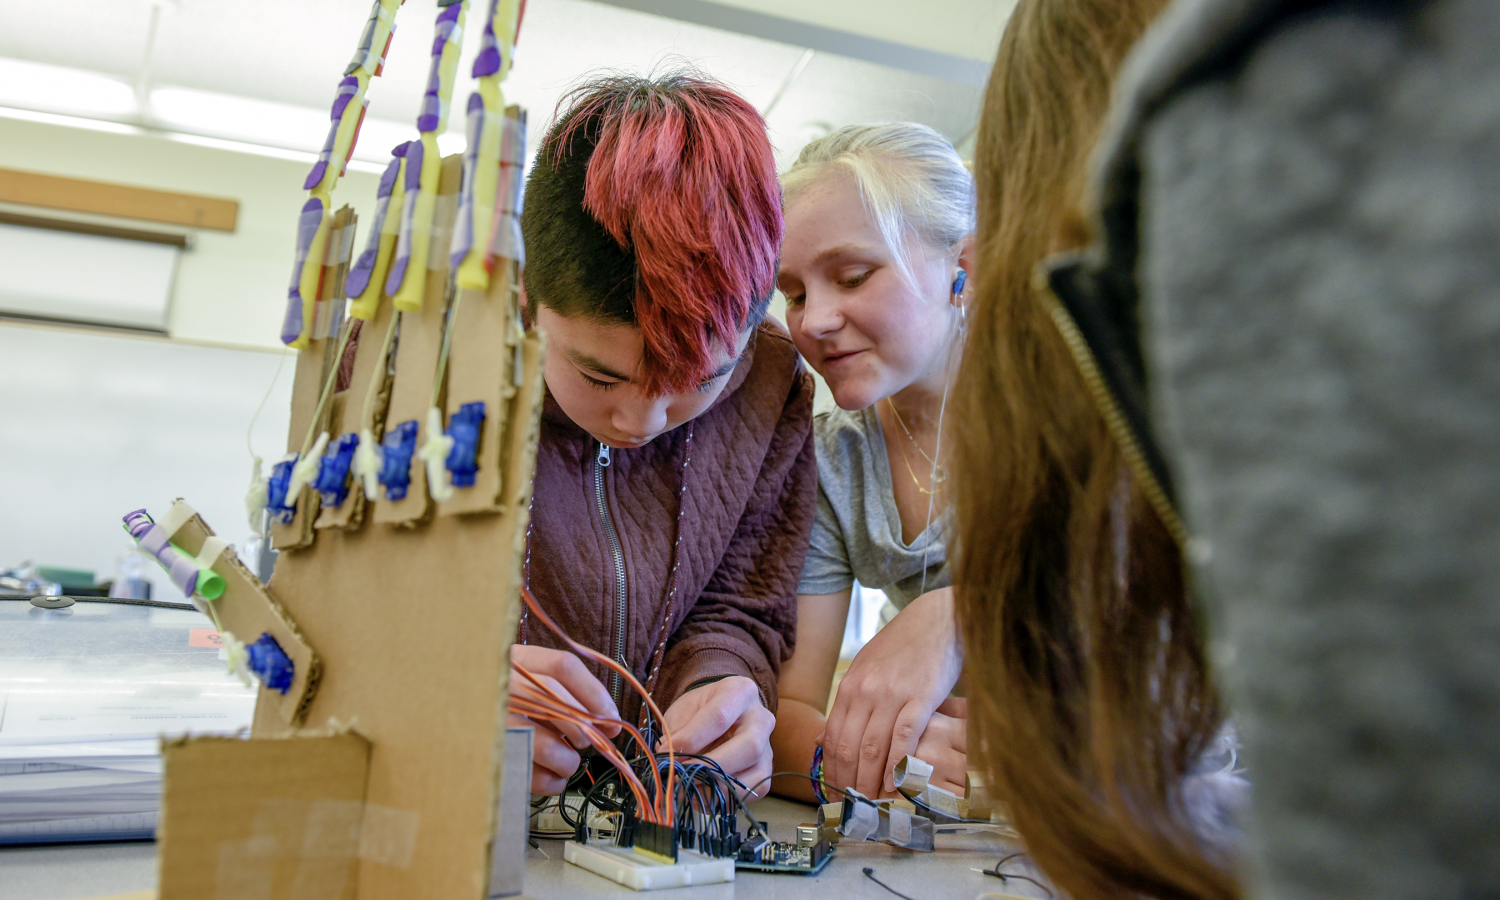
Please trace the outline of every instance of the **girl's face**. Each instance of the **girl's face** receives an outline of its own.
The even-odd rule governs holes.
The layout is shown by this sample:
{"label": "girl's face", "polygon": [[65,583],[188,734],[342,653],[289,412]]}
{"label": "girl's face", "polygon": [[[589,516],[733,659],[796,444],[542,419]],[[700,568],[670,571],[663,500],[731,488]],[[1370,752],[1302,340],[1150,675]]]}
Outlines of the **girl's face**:
{"label": "girl's face", "polygon": [[714,375],[699,388],[685,393],[649,396],[634,383],[643,356],[643,337],[638,326],[595,321],[582,317],[561,315],[538,303],[536,313],[536,326],[546,334],[548,343],[543,372],[546,385],[565,415],[603,444],[618,449],[633,449],[707,411],[722,393],[746,348],[752,329],[741,332],[733,346],[719,346]]}
{"label": "girl's face", "polygon": [[909,245],[915,286],[906,282],[864,206],[853,177],[831,174],[798,193],[785,210],[785,234],[777,284],[787,298],[787,318],[794,342],[808,363],[824,378],[840,408],[860,410],[916,384],[937,395],[945,384],[947,358],[956,332],[959,309],[953,304],[952,288],[961,260],[958,253],[937,252],[916,241]]}

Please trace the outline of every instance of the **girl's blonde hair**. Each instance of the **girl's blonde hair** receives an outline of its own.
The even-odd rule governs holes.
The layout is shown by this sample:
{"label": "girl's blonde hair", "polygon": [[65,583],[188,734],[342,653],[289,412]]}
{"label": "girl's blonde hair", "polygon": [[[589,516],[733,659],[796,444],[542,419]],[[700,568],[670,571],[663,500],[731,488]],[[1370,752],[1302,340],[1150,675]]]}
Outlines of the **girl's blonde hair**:
{"label": "girl's blonde hair", "polygon": [[808,144],[781,179],[785,204],[829,173],[842,172],[852,176],[867,211],[893,257],[897,268],[908,284],[914,284],[909,244],[913,238],[936,250],[951,251],[976,228],[976,200],[973,176],[951,143],[934,129],[910,121],[846,126]]}

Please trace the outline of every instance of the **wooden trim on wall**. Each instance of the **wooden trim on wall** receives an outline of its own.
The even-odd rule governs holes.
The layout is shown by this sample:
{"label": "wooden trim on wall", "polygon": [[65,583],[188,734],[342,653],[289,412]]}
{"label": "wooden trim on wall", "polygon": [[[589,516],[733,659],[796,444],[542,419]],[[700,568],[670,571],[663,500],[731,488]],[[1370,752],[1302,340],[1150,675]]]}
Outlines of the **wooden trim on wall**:
{"label": "wooden trim on wall", "polygon": [[149,221],[196,228],[232,232],[236,229],[239,204],[234,200],[130,186],[113,183],[63,177],[0,167],[0,202],[4,202]]}
{"label": "wooden trim on wall", "polygon": [[23,215],[0,211],[0,223],[74,233],[169,245],[184,249],[190,245],[187,235],[133,229],[58,219]]}

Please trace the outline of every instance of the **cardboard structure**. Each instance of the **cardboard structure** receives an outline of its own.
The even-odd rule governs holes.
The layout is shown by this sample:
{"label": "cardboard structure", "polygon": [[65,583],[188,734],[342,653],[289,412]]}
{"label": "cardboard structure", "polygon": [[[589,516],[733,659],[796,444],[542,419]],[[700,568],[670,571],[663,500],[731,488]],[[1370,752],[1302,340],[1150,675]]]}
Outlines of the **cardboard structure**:
{"label": "cardboard structure", "polygon": [[[492,895],[493,839],[504,827],[498,816],[506,747],[509,653],[518,618],[519,585],[542,395],[542,338],[518,326],[518,264],[500,259],[487,290],[456,289],[445,268],[446,254],[433,252],[422,309],[398,313],[385,297],[354,346],[354,373],[345,391],[329,391],[344,334],[313,340],[298,358],[289,446],[297,448],[313,428],[346,435],[416,421],[419,446],[429,439],[426,411],[432,395],[451,413],[475,401],[485,403],[473,487],[457,487],[444,503],[430,498],[422,461],[412,458],[410,490],[400,501],[364,498],[360,482],[350,477],[342,503],[327,504],[311,486],[301,490],[291,522],[273,527],[272,539],[282,547],[270,585],[263,585],[228,551],[212,564],[227,586],[213,606],[225,628],[247,642],[269,633],[291,660],[295,674],[285,694],[262,686],[250,739],[198,738],[166,743],[159,896],[164,900],[485,898]],[[185,554],[196,555],[213,532],[189,509],[176,507],[172,541]],[[461,160],[444,159],[438,210],[454,216],[455,205],[441,202],[461,182]],[[394,351],[383,339],[395,319]]]}
{"label": "cardboard structure", "polygon": [[[160,900],[475,900],[518,893],[526,826],[531,732],[504,728],[542,391],[542,337],[523,330],[518,309],[521,248],[518,213],[525,115],[504,103],[501,87],[513,60],[522,0],[488,0],[466,117],[468,150],[440,159],[436,141],[446,124],[469,0],[439,0],[428,85],[417,121],[418,139],[398,146],[381,182],[365,252],[354,259],[356,218],[349,206],[333,211],[331,197],[359,135],[370,80],[380,75],[401,0],[373,0],[370,15],[334,97],[327,140],[306,180],[281,340],[298,351],[286,458],[246,498],[267,508],[269,543],[280,552],[270,584],[262,584],[183,500],[155,521],[142,510],[126,516],[127,529],[219,623],[232,664],[253,671],[262,682],[249,738],[193,737],[165,742],[159,888]],[[352,354],[352,376],[340,384],[341,361]],[[514,859],[495,853],[497,838],[511,843]]]}

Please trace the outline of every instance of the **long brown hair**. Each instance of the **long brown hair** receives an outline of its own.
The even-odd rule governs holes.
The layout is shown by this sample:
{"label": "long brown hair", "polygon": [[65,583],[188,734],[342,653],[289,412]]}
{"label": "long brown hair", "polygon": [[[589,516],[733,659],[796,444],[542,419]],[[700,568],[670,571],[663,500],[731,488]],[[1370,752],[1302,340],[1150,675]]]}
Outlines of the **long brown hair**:
{"label": "long brown hair", "polygon": [[1229,862],[1196,835],[1180,792],[1183,779],[1215,737],[1223,722],[1186,580],[1179,546],[1141,492],[1032,280],[1037,263],[1053,252],[1082,246],[1089,238],[1083,207],[1090,154],[1101,132],[1121,61],[1167,0],[1021,0],[1007,27],[988,87],[977,144],[978,261],[966,350],[953,395],[955,490],[957,616],[966,649],[971,749],[1003,798],[1035,862],[1075,900],[1136,897],[1231,898],[1239,895]]}

